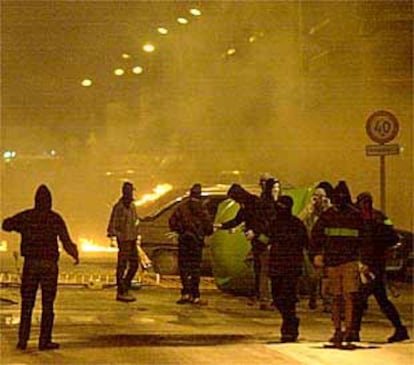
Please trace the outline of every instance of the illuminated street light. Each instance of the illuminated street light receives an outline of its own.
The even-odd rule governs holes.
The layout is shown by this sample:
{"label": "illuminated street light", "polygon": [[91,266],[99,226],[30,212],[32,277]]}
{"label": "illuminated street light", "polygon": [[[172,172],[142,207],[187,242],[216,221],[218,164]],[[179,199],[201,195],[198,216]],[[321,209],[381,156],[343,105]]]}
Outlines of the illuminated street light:
{"label": "illuminated street light", "polygon": [[118,68],[114,70],[114,74],[117,76],[122,76],[125,72],[122,68]]}
{"label": "illuminated street light", "polygon": [[163,27],[158,27],[157,30],[159,34],[164,35],[168,34],[168,29]]}
{"label": "illuminated street light", "polygon": [[250,43],[252,43],[256,41],[257,40],[256,36],[252,35],[253,36],[250,36],[248,40],[249,40]]}
{"label": "illuminated street light", "polygon": [[236,49],[234,48],[229,48],[226,52],[227,55],[230,56],[235,54],[236,53]]}
{"label": "illuminated street light", "polygon": [[143,72],[143,68],[140,66],[136,66],[134,67],[133,67],[132,71],[134,74],[138,74],[137,75],[142,73]]}
{"label": "illuminated street light", "polygon": [[193,8],[188,11],[194,16],[200,16],[202,13],[199,9],[195,8]]}
{"label": "illuminated street light", "polygon": [[84,79],[83,81],[82,79],[81,85],[85,87],[88,87],[92,85],[92,80],[88,79]]}
{"label": "illuminated street light", "polygon": [[183,17],[179,17],[178,19],[177,17],[177,22],[180,24],[188,24],[189,21],[185,18]]}
{"label": "illuminated street light", "polygon": [[122,56],[123,59],[130,59],[131,57],[132,56],[126,53],[123,53]]}
{"label": "illuminated street light", "polygon": [[144,44],[142,48],[144,52],[150,53],[154,51],[155,50],[155,46],[154,45],[150,43],[145,43],[147,44]]}
{"label": "illuminated street light", "polygon": [[6,159],[10,159],[16,157],[16,152],[14,151],[5,151],[3,154],[3,158]]}

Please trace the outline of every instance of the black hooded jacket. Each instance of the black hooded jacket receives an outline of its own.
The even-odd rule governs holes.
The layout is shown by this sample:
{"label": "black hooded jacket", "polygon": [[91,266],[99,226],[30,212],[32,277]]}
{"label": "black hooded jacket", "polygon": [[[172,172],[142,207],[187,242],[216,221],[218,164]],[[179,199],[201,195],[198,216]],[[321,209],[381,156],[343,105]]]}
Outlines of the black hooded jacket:
{"label": "black hooded jacket", "polygon": [[45,259],[57,261],[59,257],[58,244],[58,238],[60,239],[66,252],[75,259],[78,258],[78,253],[77,246],[72,242],[65,223],[61,216],[52,210],[52,197],[50,191],[45,185],[41,185],[37,190],[35,196],[35,205],[33,209],[26,210],[4,220],[2,226],[3,230],[8,231],[15,231],[21,233],[21,255],[28,259]]}
{"label": "black hooded jacket", "polygon": [[300,219],[293,215],[291,210],[293,205],[293,200],[289,197],[285,196],[281,196],[276,203],[277,215],[277,220],[271,225],[269,242],[271,246],[269,258],[269,276],[281,276],[285,275],[298,277],[302,274],[303,260],[303,249],[308,246],[308,236],[306,228],[304,224]]}
{"label": "black hooded jacket", "polygon": [[323,254],[325,266],[332,267],[349,262],[356,261],[360,259],[364,262],[364,242],[362,234],[363,222],[361,214],[352,206],[350,194],[348,188],[344,182],[339,182],[334,190],[333,199],[334,206],[323,212],[314,226],[311,233],[311,239],[310,252],[312,256]]}
{"label": "black hooded jacket", "polygon": [[229,198],[230,198],[237,202],[240,206],[239,210],[234,218],[226,222],[222,223],[222,229],[228,229],[233,228],[244,222],[246,231],[252,229],[255,233],[259,233],[263,232],[263,225],[264,219],[262,210],[262,206],[260,198],[255,195],[250,193],[241,186],[237,184],[233,184],[230,188],[227,194]]}

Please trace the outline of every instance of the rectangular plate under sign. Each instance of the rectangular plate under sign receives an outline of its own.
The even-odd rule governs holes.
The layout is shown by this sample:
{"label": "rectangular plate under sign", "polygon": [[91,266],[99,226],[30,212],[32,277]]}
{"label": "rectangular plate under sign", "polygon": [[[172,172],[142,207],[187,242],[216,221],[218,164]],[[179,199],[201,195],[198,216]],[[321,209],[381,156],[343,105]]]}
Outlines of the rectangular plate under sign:
{"label": "rectangular plate under sign", "polygon": [[398,155],[400,152],[400,145],[398,144],[379,144],[377,145],[366,145],[365,147],[365,151],[367,156],[373,156],[392,155]]}

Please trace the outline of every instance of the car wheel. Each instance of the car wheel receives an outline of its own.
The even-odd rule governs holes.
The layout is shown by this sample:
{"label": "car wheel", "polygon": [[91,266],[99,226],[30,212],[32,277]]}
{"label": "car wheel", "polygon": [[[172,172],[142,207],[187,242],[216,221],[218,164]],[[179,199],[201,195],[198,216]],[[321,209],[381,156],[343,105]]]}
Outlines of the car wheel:
{"label": "car wheel", "polygon": [[178,262],[178,256],[177,252],[168,250],[159,250],[154,253],[152,258],[153,266],[156,273],[163,275],[179,275]]}

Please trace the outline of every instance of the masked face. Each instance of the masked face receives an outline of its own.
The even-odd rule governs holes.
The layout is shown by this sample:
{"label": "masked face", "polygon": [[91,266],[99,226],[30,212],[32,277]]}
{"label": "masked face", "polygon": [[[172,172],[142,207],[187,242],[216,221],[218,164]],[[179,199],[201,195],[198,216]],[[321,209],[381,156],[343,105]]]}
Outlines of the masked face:
{"label": "masked face", "polygon": [[124,198],[129,200],[133,200],[134,189],[132,185],[125,185],[123,188],[123,196]]}
{"label": "masked face", "polygon": [[279,198],[281,190],[280,184],[277,182],[276,182],[273,187],[272,190],[272,195],[275,201],[276,200]]}
{"label": "masked face", "polygon": [[315,207],[319,207],[322,206],[323,201],[326,197],[324,195],[320,194],[313,194],[312,199],[313,204]]}
{"label": "masked face", "polygon": [[359,209],[364,210],[370,210],[371,208],[371,203],[368,199],[364,199],[359,202],[358,201],[358,205]]}

